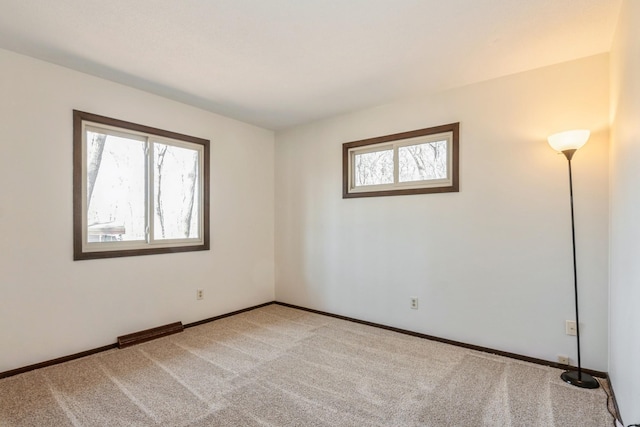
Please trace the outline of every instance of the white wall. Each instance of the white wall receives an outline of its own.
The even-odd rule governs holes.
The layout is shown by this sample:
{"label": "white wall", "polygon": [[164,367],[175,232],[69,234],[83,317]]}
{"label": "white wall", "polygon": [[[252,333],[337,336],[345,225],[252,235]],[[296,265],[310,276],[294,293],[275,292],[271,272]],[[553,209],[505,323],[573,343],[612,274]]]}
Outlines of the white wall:
{"label": "white wall", "polygon": [[[276,296],[278,300],[549,360],[566,353],[575,359],[575,340],[563,334],[564,320],[572,318],[571,257],[566,160],[554,154],[544,141],[548,133],[587,126],[594,134],[574,160],[584,367],[607,370],[607,227],[608,55],[594,57],[490,81],[426,97],[405,100],[280,132],[276,139]],[[112,343],[119,335],[178,320],[187,323],[274,299],[274,136],[271,132],[137,90],[0,49],[0,285],[0,372]],[[211,139],[211,251],[72,262],[72,170],[71,109],[77,109]],[[455,121],[461,121],[461,193],[341,200],[341,143]],[[623,389],[622,375],[631,368],[628,356],[615,385],[620,401],[631,394]],[[614,149],[614,165],[621,167],[627,151]],[[612,373],[616,373],[616,340],[612,329]],[[420,310],[408,309],[409,296],[420,297]],[[205,301],[195,301],[196,288],[205,288]],[[612,305],[617,299],[631,297],[612,291]],[[621,218],[631,218],[634,199]]]}
{"label": "white wall", "polygon": [[[274,300],[274,136],[271,132],[127,87],[12,53],[0,49],[0,372],[113,343],[117,336],[175,321],[190,322],[269,301]],[[73,262],[72,255],[72,108],[211,140],[211,251]],[[194,294],[199,287],[205,290],[205,299],[197,302]]]}
{"label": "white wall", "polygon": [[611,120],[612,124],[611,171],[611,271],[610,294],[610,359],[609,372],[623,419],[627,423],[640,423],[640,228],[640,124],[638,120],[640,116],[640,2],[625,0],[611,56]]}
{"label": "white wall", "polygon": [[[555,154],[545,141],[550,133],[576,128],[591,128],[593,137],[573,158],[584,367],[607,370],[608,216],[608,55],[604,54],[435,94],[349,114],[276,133],[276,296],[277,300],[492,348],[554,361],[560,353],[575,359],[575,338],[564,335],[564,320],[574,318],[571,240],[567,164],[564,156]],[[461,125],[460,193],[349,199],[341,199],[341,143],[436,125],[459,121]],[[420,310],[409,310],[410,295],[420,297]]]}

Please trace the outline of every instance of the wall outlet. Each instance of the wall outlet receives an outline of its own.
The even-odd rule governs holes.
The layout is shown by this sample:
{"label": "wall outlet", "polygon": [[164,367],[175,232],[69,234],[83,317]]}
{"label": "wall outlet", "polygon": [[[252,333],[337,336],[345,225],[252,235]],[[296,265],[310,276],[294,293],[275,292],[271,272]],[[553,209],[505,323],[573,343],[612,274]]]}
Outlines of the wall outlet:
{"label": "wall outlet", "polygon": [[567,335],[576,336],[577,334],[576,321],[566,320],[566,326],[565,324],[566,333]]}
{"label": "wall outlet", "polygon": [[418,309],[418,298],[416,297],[411,297],[410,300],[410,308],[413,309]]}
{"label": "wall outlet", "polygon": [[196,294],[197,301],[198,300],[203,300],[204,298],[204,290],[202,289],[197,289]]}
{"label": "wall outlet", "polygon": [[569,365],[569,357],[567,356],[562,355],[558,355],[558,363],[564,365]]}

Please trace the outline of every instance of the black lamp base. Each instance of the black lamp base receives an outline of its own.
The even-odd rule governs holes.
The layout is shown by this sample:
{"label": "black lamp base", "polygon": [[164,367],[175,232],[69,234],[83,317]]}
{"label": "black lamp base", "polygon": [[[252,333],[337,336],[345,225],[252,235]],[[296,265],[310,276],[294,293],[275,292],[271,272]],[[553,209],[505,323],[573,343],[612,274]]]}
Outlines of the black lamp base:
{"label": "black lamp base", "polygon": [[597,380],[590,375],[583,372],[579,375],[577,371],[566,371],[561,374],[561,379],[568,383],[581,388],[594,389],[598,388],[599,384]]}

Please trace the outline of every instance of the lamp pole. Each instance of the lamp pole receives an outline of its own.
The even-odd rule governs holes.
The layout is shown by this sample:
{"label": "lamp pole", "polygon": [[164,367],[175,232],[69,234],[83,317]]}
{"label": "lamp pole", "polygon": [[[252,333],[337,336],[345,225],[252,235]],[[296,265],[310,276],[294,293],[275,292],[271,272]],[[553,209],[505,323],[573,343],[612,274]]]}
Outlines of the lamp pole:
{"label": "lamp pole", "polygon": [[561,152],[566,156],[568,162],[571,216],[572,241],[573,255],[573,267],[574,285],[575,307],[576,334],[577,346],[577,353],[578,371],[566,371],[561,374],[561,378],[566,382],[581,388],[595,389],[599,387],[598,381],[590,375],[582,372],[581,365],[580,340],[579,312],[578,299],[577,267],[576,254],[575,229],[574,214],[573,191],[572,177],[571,160],[577,149],[569,149]]}

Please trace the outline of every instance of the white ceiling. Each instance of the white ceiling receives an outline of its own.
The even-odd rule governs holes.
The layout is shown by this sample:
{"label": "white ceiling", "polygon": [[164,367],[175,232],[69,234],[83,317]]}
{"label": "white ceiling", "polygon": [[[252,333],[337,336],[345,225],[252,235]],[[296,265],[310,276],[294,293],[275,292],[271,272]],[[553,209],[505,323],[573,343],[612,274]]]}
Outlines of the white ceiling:
{"label": "white ceiling", "polygon": [[419,94],[428,93],[609,51],[622,0],[0,0],[0,48],[8,49],[131,86],[267,128],[278,129]]}

